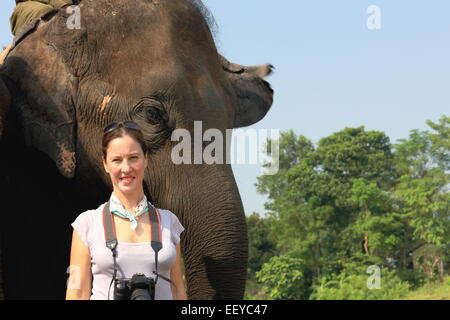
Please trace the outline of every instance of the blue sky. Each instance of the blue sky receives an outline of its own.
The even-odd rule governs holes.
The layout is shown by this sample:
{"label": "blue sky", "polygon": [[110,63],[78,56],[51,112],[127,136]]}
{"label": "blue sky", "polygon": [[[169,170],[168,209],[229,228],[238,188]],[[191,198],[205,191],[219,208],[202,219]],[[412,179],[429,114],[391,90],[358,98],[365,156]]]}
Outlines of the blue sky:
{"label": "blue sky", "polygon": [[[415,0],[341,0],[284,0],[280,1],[258,0],[204,0],[211,10],[218,24],[217,42],[220,52],[231,61],[248,65],[271,63],[276,67],[275,73],[268,78],[275,91],[275,102],[267,117],[250,128],[287,130],[292,129],[298,134],[302,134],[316,142],[321,138],[347,127],[365,126],[369,130],[385,131],[394,143],[399,138],[406,138],[412,128],[426,129],[425,119],[436,121],[443,115],[449,115],[450,93],[450,1],[440,0],[421,1]],[[264,213],[265,197],[257,194],[254,185],[261,168],[257,165],[236,165],[233,168],[246,213],[250,214],[254,211]],[[2,0],[0,6],[0,45],[11,43],[8,18],[15,4],[13,0]],[[378,6],[381,11],[381,30],[369,30],[366,23],[370,16],[366,9],[372,5]]]}

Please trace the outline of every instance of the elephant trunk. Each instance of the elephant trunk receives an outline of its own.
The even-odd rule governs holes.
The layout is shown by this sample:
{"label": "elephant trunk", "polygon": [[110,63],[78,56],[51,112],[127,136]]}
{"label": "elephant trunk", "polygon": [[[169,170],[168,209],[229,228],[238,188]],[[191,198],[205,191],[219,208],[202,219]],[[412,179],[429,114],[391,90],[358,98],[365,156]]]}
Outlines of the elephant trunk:
{"label": "elephant trunk", "polygon": [[[172,181],[174,186],[180,186],[184,193],[179,192],[171,193],[176,199],[170,199],[167,203],[179,217],[185,228],[185,233],[182,237],[182,247],[187,285],[187,291],[189,299],[242,299],[244,295],[247,272],[248,246],[246,221],[242,203],[230,165],[209,165],[207,166],[194,166],[192,171],[183,179]],[[189,186],[182,186],[185,182]]]}
{"label": "elephant trunk", "polygon": [[9,110],[10,108],[11,101],[11,97],[9,92],[3,80],[0,77],[0,140],[3,134],[6,122],[6,118]]}

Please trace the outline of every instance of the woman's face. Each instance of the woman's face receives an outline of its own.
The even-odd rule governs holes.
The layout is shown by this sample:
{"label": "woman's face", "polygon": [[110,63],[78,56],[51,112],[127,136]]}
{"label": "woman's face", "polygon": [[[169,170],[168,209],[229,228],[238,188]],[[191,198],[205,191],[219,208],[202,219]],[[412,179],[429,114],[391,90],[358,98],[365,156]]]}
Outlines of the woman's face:
{"label": "woman's face", "polygon": [[147,158],[144,154],[140,144],[130,136],[124,134],[124,136],[111,140],[108,146],[106,154],[106,161],[103,160],[104,167],[107,173],[109,173],[113,186],[115,191],[119,191],[123,194],[129,194],[142,191],[143,187],[144,172],[147,165]]}

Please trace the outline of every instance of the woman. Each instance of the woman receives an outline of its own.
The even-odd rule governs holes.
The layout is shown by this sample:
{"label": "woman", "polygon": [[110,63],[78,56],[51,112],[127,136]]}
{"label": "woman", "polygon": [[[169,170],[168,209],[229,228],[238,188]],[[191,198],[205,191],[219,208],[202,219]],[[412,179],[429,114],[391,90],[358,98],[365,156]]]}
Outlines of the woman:
{"label": "woman", "polygon": [[[136,123],[129,121],[110,124],[105,128],[102,143],[103,162],[105,170],[110,176],[114,188],[108,206],[113,218],[118,243],[117,248],[117,279],[130,279],[134,274],[141,273],[148,277],[155,277],[152,273],[155,269],[155,253],[150,244],[151,230],[149,211],[153,208],[144,195],[143,186],[144,171],[147,166],[147,150],[142,131]],[[114,286],[112,282],[115,264],[111,250],[106,247],[103,220],[104,204],[95,210],[90,210],[80,214],[72,225],[74,229],[72,241],[70,264],[70,276],[65,299],[109,299],[113,298]],[[181,268],[180,234],[184,229],[175,215],[171,211],[156,208],[156,212],[162,228],[161,238],[162,248],[158,254],[158,278],[155,290],[155,299],[186,299],[186,295]],[[171,285],[167,280],[171,280],[175,286]]]}

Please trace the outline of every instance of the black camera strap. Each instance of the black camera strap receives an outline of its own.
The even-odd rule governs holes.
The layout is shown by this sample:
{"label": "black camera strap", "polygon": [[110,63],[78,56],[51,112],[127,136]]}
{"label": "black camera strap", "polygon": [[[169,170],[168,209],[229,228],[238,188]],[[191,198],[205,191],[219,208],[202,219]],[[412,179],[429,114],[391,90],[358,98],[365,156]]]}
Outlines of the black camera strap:
{"label": "black camera strap", "polygon": [[114,268],[113,276],[108,289],[108,301],[109,299],[110,291],[112,283],[116,280],[117,270],[117,251],[116,249],[118,244],[117,239],[115,232],[115,227],[114,220],[111,213],[109,209],[109,202],[107,202],[104,207],[103,212],[103,223],[104,231],[105,235],[106,245],[111,251],[113,256],[113,260]]}
{"label": "black camera strap", "polygon": [[[172,284],[176,289],[176,285],[168,278],[158,274],[158,253],[162,248],[161,222],[159,213],[155,207],[148,203],[148,211],[150,219],[151,235],[151,246],[155,253],[155,271],[152,273],[155,274],[155,286],[159,277],[160,277]],[[106,245],[111,251],[113,256],[114,270],[113,277],[110,286],[108,290],[108,301],[111,284],[116,280],[117,272],[117,251],[116,249],[118,244],[113,216],[109,209],[109,202],[107,202],[104,207],[103,212],[103,223],[104,231],[105,235]]]}

